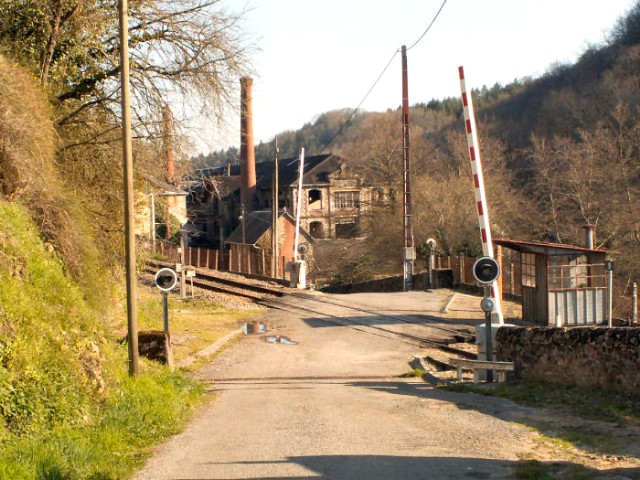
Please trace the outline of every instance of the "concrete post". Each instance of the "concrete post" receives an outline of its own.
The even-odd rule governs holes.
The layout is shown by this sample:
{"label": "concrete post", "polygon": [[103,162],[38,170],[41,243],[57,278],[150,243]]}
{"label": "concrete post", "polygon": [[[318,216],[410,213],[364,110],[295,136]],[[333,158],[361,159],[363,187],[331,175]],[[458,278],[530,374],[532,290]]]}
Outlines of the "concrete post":
{"label": "concrete post", "polygon": [[637,325],[638,318],[638,298],[637,283],[634,282],[632,285],[632,320],[631,324],[633,325]]}

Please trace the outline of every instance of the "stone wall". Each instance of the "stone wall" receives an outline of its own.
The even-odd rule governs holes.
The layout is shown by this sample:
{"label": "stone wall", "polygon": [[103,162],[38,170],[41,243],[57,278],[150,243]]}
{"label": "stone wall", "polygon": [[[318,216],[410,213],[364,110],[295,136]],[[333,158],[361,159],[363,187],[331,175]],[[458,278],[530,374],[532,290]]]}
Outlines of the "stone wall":
{"label": "stone wall", "polygon": [[516,378],[602,389],[622,393],[640,395],[640,327],[613,328],[593,327],[558,328],[550,327],[507,327],[498,329],[496,337],[496,349],[497,359],[501,361],[513,361],[515,369],[513,374]]}
{"label": "stone wall", "polygon": [[140,356],[168,365],[172,371],[174,363],[173,359],[170,332],[162,331],[138,331],[138,348]]}
{"label": "stone wall", "polygon": [[[395,276],[393,277],[387,277],[368,281],[360,283],[335,285],[330,285],[322,288],[321,291],[328,293],[349,293],[372,292],[395,292],[403,290],[403,276]],[[427,275],[425,272],[413,275],[413,282],[414,290],[422,290],[426,289],[427,283]]]}

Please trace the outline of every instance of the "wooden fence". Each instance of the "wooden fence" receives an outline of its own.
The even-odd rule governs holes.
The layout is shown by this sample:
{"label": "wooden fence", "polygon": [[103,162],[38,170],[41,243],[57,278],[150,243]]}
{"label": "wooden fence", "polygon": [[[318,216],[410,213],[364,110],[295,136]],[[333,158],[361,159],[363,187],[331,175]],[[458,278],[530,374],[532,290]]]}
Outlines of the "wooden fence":
{"label": "wooden fence", "polygon": [[[452,269],[454,285],[471,286],[475,287],[477,283],[473,275],[473,265],[477,259],[475,257],[459,256],[449,256],[445,257],[435,257],[435,269]],[[520,280],[521,276],[521,267],[519,262],[507,262],[503,258],[501,278],[503,294],[508,294],[518,296],[522,296],[522,288]]]}
{"label": "wooden fence", "polygon": [[[188,247],[185,252],[184,263],[188,266],[219,271],[225,271],[265,276],[271,276],[271,259],[264,251],[249,245],[232,244],[229,251],[224,251],[199,247]],[[164,242],[156,242],[155,253],[160,255],[171,263],[180,263],[181,260],[177,245]],[[278,267],[281,279],[287,279],[289,275],[285,268],[287,260],[282,256]]]}
{"label": "wooden fence", "polygon": [[[267,276],[271,276],[271,261],[264,251],[248,245],[233,244],[229,252],[198,247],[188,247],[185,252],[185,265],[214,270]],[[476,258],[464,256],[448,256],[444,257],[435,257],[435,268],[439,270],[452,270],[454,286],[456,285],[476,288],[477,284],[472,271]],[[521,274],[520,262],[509,261],[503,258],[502,271],[502,293],[522,297]],[[155,253],[162,255],[166,260],[172,263],[180,263],[180,256],[177,245],[162,242],[158,242],[155,247]],[[279,268],[280,278],[284,279],[289,278],[285,268],[286,259],[282,256]]]}
{"label": "wooden fence", "polygon": [[[205,268],[213,270],[225,271],[229,271],[230,253],[218,250],[196,247],[188,247],[185,251],[184,264],[198,268]],[[166,259],[169,263],[180,263],[181,260],[178,245],[162,242],[158,242],[155,248],[155,253],[160,255]]]}

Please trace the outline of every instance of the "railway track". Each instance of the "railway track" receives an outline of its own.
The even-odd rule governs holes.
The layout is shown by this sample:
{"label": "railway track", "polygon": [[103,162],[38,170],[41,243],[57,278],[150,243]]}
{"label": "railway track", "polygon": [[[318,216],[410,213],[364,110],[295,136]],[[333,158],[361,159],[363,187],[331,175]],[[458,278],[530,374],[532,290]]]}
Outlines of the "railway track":
{"label": "railway track", "polygon": [[[238,296],[252,300],[259,301],[269,297],[279,297],[285,295],[287,289],[279,283],[273,282],[273,286],[265,286],[264,282],[258,283],[250,280],[240,281],[224,274],[218,273],[214,274],[207,270],[197,268],[193,268],[196,272],[196,276],[192,280],[194,286],[210,291],[228,294]],[[158,261],[148,261],[145,267],[146,272],[153,274],[160,268],[175,268],[174,264]]]}
{"label": "railway track", "polygon": [[[369,334],[389,338],[422,348],[427,347],[436,348],[445,352],[468,358],[476,358],[476,354],[451,346],[451,343],[458,343],[474,339],[475,335],[469,333],[420,322],[407,320],[406,318],[383,314],[378,312],[317,299],[309,295],[294,294],[289,297],[307,301],[316,302],[322,305],[315,307],[298,303],[294,305],[290,303],[277,300],[263,300],[259,303],[271,308],[277,308],[295,313],[312,314],[317,318],[335,325],[348,327]],[[443,331],[451,336],[446,339],[434,339],[424,335],[400,331],[392,328],[351,319],[350,314],[354,311],[366,314],[368,318],[385,319],[390,319],[396,324],[400,323],[417,325],[431,331]],[[329,312],[329,306],[334,307],[334,313]]]}
{"label": "railway track", "polygon": [[[421,316],[419,320],[415,318],[385,314],[364,308],[343,303],[334,298],[320,298],[314,295],[302,293],[297,290],[287,288],[277,283],[267,286],[264,281],[259,283],[246,278],[241,281],[235,276],[226,275],[218,272],[214,274],[207,270],[195,269],[197,276],[192,279],[194,286],[210,291],[233,295],[249,299],[263,306],[307,315],[311,314],[331,324],[348,327],[369,334],[389,338],[423,348],[428,347],[434,348],[466,358],[475,358],[476,354],[451,346],[451,343],[471,342],[476,335],[464,330],[445,327],[434,324],[439,320],[437,317]],[[354,312],[368,318],[380,319],[394,325],[411,325],[414,330],[422,330],[426,332],[434,332],[447,338],[441,339],[433,339],[426,334],[420,334],[400,331],[396,329],[353,319]],[[174,266],[165,262],[150,261],[145,268],[146,272],[153,274],[160,268]]]}

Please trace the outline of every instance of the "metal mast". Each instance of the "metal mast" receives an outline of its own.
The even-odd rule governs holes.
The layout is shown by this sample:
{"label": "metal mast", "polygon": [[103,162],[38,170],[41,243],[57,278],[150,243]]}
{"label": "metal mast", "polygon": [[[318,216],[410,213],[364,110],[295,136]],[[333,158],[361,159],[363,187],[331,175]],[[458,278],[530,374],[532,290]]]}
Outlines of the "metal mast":
{"label": "metal mast", "polygon": [[404,238],[403,259],[404,263],[403,274],[403,291],[413,290],[413,276],[415,253],[413,238],[412,207],[410,154],[409,125],[408,74],[406,50],[406,46],[402,46],[402,105],[403,127],[403,154],[404,176]]}
{"label": "metal mast", "polygon": [[272,278],[278,278],[279,256],[278,233],[278,223],[279,201],[279,178],[278,174],[279,162],[279,157],[278,140],[276,136],[275,143],[274,170],[273,174],[272,197]]}

